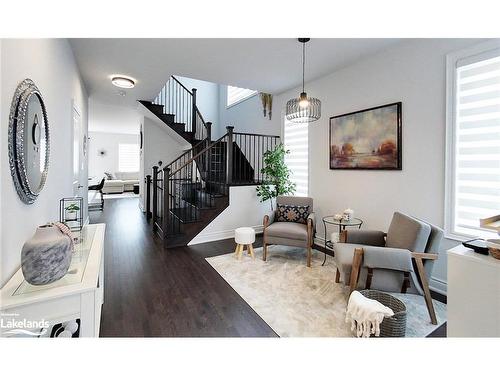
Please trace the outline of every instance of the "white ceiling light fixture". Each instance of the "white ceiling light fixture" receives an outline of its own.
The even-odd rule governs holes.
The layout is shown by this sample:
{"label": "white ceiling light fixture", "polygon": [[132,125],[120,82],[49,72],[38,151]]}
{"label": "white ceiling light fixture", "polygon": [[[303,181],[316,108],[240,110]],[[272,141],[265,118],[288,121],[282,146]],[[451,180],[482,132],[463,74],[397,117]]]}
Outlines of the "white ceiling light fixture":
{"label": "white ceiling light fixture", "polygon": [[311,38],[298,38],[298,42],[302,43],[302,91],[299,97],[289,100],[286,105],[286,120],[296,123],[309,123],[318,120],[321,116],[321,101],[316,98],[308,97],[305,91],[305,45]]}
{"label": "white ceiling light fixture", "polygon": [[128,77],[116,75],[111,77],[112,84],[118,87],[123,88],[129,89],[134,88],[134,87],[136,83],[135,79]]}

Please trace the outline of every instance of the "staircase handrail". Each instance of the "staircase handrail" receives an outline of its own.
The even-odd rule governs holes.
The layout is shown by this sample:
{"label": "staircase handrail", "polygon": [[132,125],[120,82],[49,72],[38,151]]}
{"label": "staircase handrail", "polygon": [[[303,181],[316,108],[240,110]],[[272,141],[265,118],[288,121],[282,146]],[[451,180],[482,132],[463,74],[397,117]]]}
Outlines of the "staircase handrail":
{"label": "staircase handrail", "polygon": [[171,78],[177,82],[180,86],[190,94],[193,95],[192,91],[188,89],[173,75],[171,75]]}
{"label": "staircase handrail", "polygon": [[[223,136],[216,140],[206,147],[201,151],[195,155],[193,156],[183,164],[175,170],[170,172],[169,178],[173,176],[173,175],[193,162],[206,152],[214,147],[219,143],[226,137],[227,137],[229,133],[227,133],[223,135]],[[164,169],[164,171],[166,171],[168,167],[167,165]]]}

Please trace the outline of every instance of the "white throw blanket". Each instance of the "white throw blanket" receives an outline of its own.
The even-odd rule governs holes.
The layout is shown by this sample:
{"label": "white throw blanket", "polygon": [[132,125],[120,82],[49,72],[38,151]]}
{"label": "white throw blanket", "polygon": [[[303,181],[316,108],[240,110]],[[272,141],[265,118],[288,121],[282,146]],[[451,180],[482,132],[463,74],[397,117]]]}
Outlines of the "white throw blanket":
{"label": "white throw blanket", "polygon": [[351,331],[356,330],[357,337],[369,337],[371,333],[380,336],[380,324],[385,316],[389,317],[394,315],[393,310],[377,301],[372,299],[367,298],[357,291],[353,291],[350,296],[346,314],[346,322],[351,324]]}

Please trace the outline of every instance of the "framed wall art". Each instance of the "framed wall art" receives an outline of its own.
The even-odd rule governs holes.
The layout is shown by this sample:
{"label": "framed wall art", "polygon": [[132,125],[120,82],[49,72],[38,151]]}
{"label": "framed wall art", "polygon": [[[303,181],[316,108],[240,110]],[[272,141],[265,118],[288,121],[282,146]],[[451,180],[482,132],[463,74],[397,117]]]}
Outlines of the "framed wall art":
{"label": "framed wall art", "polygon": [[389,104],[340,115],[331,117],[329,124],[330,169],[363,170],[402,170],[402,121],[401,117],[402,109],[402,102],[397,102]]}

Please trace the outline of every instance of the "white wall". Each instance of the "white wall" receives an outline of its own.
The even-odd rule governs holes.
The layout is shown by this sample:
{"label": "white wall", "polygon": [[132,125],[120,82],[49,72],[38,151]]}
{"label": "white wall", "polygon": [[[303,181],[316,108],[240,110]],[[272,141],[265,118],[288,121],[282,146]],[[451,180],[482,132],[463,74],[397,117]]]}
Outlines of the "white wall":
{"label": "white wall", "polygon": [[[73,99],[82,113],[82,122],[85,133],[87,132],[87,109],[88,103],[86,90],[83,84],[68,41],[64,39],[47,39],[23,40],[3,39],[1,43],[1,58],[0,105],[2,109],[0,120],[1,135],[0,156],[1,227],[0,250],[1,255],[0,278],[0,286],[3,286],[20,266],[20,253],[24,242],[32,236],[37,226],[59,219],[59,199],[73,195],[72,184],[72,144],[73,140],[72,117],[72,103]],[[25,205],[18,197],[10,174],[7,150],[8,113],[13,95],[18,84],[25,78],[31,78],[41,90],[47,108],[50,130],[50,163],[47,182],[35,203],[31,205]],[[86,191],[85,185],[82,191]]]}
{"label": "white wall", "polygon": [[218,89],[219,85],[216,83],[184,77],[176,76],[176,77],[187,89],[192,90],[192,88],[197,88],[197,106],[206,122],[211,122],[215,125],[217,124],[219,115],[219,102]]}
{"label": "white wall", "polygon": [[227,97],[227,86],[223,85],[219,85],[219,120],[213,132],[213,139],[218,138],[226,133],[226,126],[234,126],[234,131],[239,132],[254,133],[270,135],[281,135],[281,126],[280,122],[274,120],[279,119],[281,109],[273,104],[273,113],[272,120],[263,116],[263,110],[260,97],[258,94],[226,109]]}
{"label": "white wall", "polygon": [[[89,177],[99,180],[104,177],[104,172],[109,172],[114,173],[119,171],[119,144],[139,144],[139,136],[134,134],[125,134],[111,133],[95,132],[89,131]],[[106,155],[102,157],[99,153],[100,150],[106,150]]]}
{"label": "white wall", "polygon": [[140,115],[138,111],[129,107],[106,104],[96,100],[93,98],[89,98],[89,131],[96,132],[128,134],[139,134],[139,127]]}
{"label": "white wall", "polygon": [[229,206],[194,238],[189,245],[234,237],[234,230],[239,227],[253,227],[258,232],[262,232],[262,223],[264,215],[270,213],[270,201],[260,202],[256,194],[256,186],[243,186],[241,187],[231,187],[229,197]]}
{"label": "white wall", "polygon": [[142,200],[144,199],[144,182],[144,176],[151,174],[153,166],[157,165],[160,160],[163,162],[162,167],[164,167],[181,155],[187,143],[183,142],[182,144],[172,138],[163,127],[167,127],[147,117],[143,117],[143,134],[144,138],[143,151],[141,157],[141,171],[140,176],[141,180],[140,187],[140,192]]}

